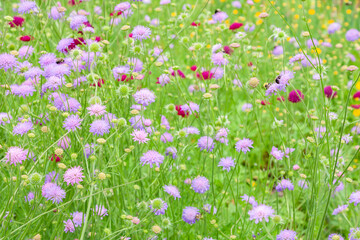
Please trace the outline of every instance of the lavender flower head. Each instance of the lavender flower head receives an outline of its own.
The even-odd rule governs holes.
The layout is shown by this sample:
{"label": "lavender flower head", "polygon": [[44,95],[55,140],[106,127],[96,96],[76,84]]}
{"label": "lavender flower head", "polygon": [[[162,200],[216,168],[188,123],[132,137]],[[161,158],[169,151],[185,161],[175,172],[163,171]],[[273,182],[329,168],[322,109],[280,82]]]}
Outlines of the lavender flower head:
{"label": "lavender flower head", "polygon": [[191,186],[193,190],[197,193],[203,194],[204,193],[209,190],[210,186],[209,180],[206,177],[200,176],[198,177],[197,177],[193,180],[192,181]]}
{"label": "lavender flower head", "polygon": [[296,232],[292,230],[290,230],[284,229],[286,230],[282,230],[276,237],[276,240],[295,240],[297,239],[296,234]]}
{"label": "lavender flower head", "polygon": [[354,203],[354,206],[357,206],[360,202],[360,191],[358,191],[351,193],[351,194],[349,198],[349,203]]}
{"label": "lavender flower head", "polygon": [[198,147],[202,150],[208,150],[206,151],[211,152],[213,150],[214,146],[214,142],[212,138],[207,136],[205,136],[201,137],[198,141]]}
{"label": "lavender flower head", "polygon": [[223,167],[223,170],[227,170],[229,172],[231,167],[235,167],[234,159],[231,157],[227,157],[225,158],[221,158],[219,163],[218,165],[219,167]]}
{"label": "lavender flower head", "polygon": [[278,184],[276,187],[276,191],[281,192],[285,190],[286,189],[290,190],[290,191],[294,190],[294,187],[290,180],[284,179],[282,179]]}
{"label": "lavender flower head", "polygon": [[250,220],[254,220],[256,224],[263,221],[264,219],[267,223],[269,221],[269,217],[273,217],[274,215],[274,211],[272,208],[272,207],[262,204],[255,207],[247,213],[250,215]]}
{"label": "lavender flower head", "polygon": [[164,187],[164,191],[170,195],[174,197],[175,201],[176,199],[177,198],[181,198],[180,193],[177,187],[172,185],[165,185]]}
{"label": "lavender flower head", "polygon": [[158,152],[153,150],[149,150],[148,152],[144,153],[144,154],[140,159],[140,161],[142,164],[143,167],[146,163],[147,164],[151,167],[149,168],[152,168],[154,164],[156,167],[160,167],[160,165],[163,161],[164,160],[164,156],[159,153]]}
{"label": "lavender flower head", "polygon": [[154,93],[148,89],[146,88],[145,88],[136,92],[133,96],[135,100],[135,102],[144,106],[147,106],[154,102],[156,97]]}
{"label": "lavender flower head", "polygon": [[167,203],[162,200],[161,198],[157,198],[157,199],[152,200],[150,205],[149,206],[152,212],[156,215],[164,215],[166,210],[168,207]]}
{"label": "lavender flower head", "polygon": [[184,221],[189,224],[193,224],[198,220],[200,215],[199,209],[198,209],[194,207],[185,207],[185,209],[183,209],[182,216],[183,221]]}
{"label": "lavender flower head", "polygon": [[241,151],[245,154],[250,151],[250,148],[253,148],[252,143],[253,145],[253,141],[251,139],[245,138],[240,140],[236,143],[235,147],[237,151],[237,152],[241,152]]}

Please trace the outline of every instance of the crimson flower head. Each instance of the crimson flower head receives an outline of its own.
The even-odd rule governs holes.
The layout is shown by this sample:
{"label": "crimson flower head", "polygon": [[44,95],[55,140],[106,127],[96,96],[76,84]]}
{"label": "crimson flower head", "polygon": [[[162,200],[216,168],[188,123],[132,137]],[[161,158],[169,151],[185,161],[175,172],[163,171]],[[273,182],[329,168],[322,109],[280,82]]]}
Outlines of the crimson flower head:
{"label": "crimson flower head", "polygon": [[337,93],[335,90],[334,92],[331,86],[327,86],[325,87],[324,88],[324,93],[326,97],[330,99],[334,98],[337,94]]}
{"label": "crimson flower head", "polygon": [[24,18],[18,16],[14,16],[13,19],[14,20],[8,23],[10,26],[11,27],[13,28],[14,27],[20,26],[20,28],[23,24],[25,20],[24,19]]}
{"label": "crimson flower head", "polygon": [[295,103],[299,102],[304,99],[304,96],[300,90],[294,90],[290,92],[288,98],[289,101],[293,103]]}
{"label": "crimson flower head", "polygon": [[69,0],[68,3],[70,6],[74,6],[81,3],[83,1],[81,0],[77,0],[79,1],[73,0]]}
{"label": "crimson flower head", "polygon": [[203,71],[201,74],[201,76],[198,72],[196,75],[198,79],[203,80],[207,80],[212,78],[213,77],[213,73],[212,73],[209,71]]}
{"label": "crimson flower head", "polygon": [[186,77],[182,71],[181,70],[177,70],[177,74],[174,70],[171,74],[173,76],[178,75],[182,78],[186,78]]}
{"label": "crimson flower head", "polygon": [[231,24],[229,28],[229,30],[234,30],[238,29],[244,25],[241,23],[236,22],[232,24]]}
{"label": "crimson flower head", "polygon": [[176,105],[175,108],[177,112],[177,115],[184,117],[183,118],[188,116],[189,114],[189,112],[186,112],[181,109],[181,105]]}
{"label": "crimson flower head", "polygon": [[26,35],[21,37],[20,36],[20,41],[27,42],[28,42],[34,39],[35,38],[30,35]]}
{"label": "crimson flower head", "polygon": [[357,92],[353,95],[354,100],[356,98],[360,98],[360,91],[359,91]]}
{"label": "crimson flower head", "polygon": [[98,84],[92,83],[94,84],[90,84],[90,86],[94,86],[94,88],[97,84],[98,87],[101,87],[105,82],[105,80],[103,79],[99,79],[97,83]]}
{"label": "crimson flower head", "polygon": [[230,46],[224,46],[223,50],[224,48],[224,53],[229,54],[227,55],[231,55],[234,51]]}
{"label": "crimson flower head", "polygon": [[200,26],[201,23],[197,23],[193,22],[192,21],[191,26],[196,26],[194,27]]}
{"label": "crimson flower head", "polygon": [[191,72],[192,71],[196,71],[197,67],[198,66],[194,65],[190,67]]}
{"label": "crimson flower head", "polygon": [[261,103],[261,105],[266,105],[271,103],[265,100],[262,100]]}
{"label": "crimson flower head", "polygon": [[61,161],[61,157],[57,156],[56,154],[52,154],[50,158],[52,162],[53,161],[55,160],[55,162],[60,162]]}

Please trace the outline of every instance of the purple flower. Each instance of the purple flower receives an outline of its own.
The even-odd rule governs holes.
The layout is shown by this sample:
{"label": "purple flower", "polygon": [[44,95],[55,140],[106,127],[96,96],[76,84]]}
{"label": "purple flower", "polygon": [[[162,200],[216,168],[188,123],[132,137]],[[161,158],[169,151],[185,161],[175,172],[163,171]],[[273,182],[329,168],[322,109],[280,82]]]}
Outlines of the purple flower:
{"label": "purple flower", "polygon": [[347,31],[345,35],[346,40],[352,42],[358,40],[360,35],[359,31],[356,29],[351,29]]}
{"label": "purple flower", "polygon": [[250,148],[253,148],[252,143],[253,145],[253,141],[251,139],[246,138],[239,140],[235,145],[235,147],[237,151],[238,152],[242,151],[245,154],[250,151]]}
{"label": "purple flower", "polygon": [[221,143],[226,143],[224,144],[228,145],[228,141],[227,137],[229,129],[225,128],[220,128],[216,134],[215,139],[215,140],[220,142]]}
{"label": "purple flower", "polygon": [[360,228],[352,228],[351,227],[350,232],[348,236],[349,240],[360,240]]}
{"label": "purple flower", "polygon": [[271,84],[269,88],[266,90],[265,95],[265,96],[278,95],[276,94],[280,91],[284,91],[285,93],[286,89],[286,85],[279,83],[281,84],[272,83],[274,84]]}
{"label": "purple flower", "polygon": [[35,198],[35,196],[33,192],[29,192],[27,196],[25,196],[25,201],[28,202],[29,202]]}
{"label": "purple flower", "polygon": [[296,234],[296,232],[292,230],[290,230],[284,229],[286,230],[282,230],[276,237],[276,240],[295,240],[297,239]]}
{"label": "purple flower", "polygon": [[70,185],[78,184],[83,181],[84,176],[82,172],[83,169],[79,166],[75,167],[73,167],[68,169],[65,173],[63,177],[64,177],[64,181],[68,184],[66,185],[72,184]]}
{"label": "purple flower", "polygon": [[66,233],[69,232],[74,232],[75,230],[74,224],[72,220],[71,219],[67,219],[69,220],[62,222],[66,225],[65,226],[64,232]]}
{"label": "purple flower", "polygon": [[93,208],[94,213],[96,213],[99,217],[100,215],[100,219],[104,218],[103,217],[108,215],[107,210],[103,205],[97,205],[96,205],[94,210]]}
{"label": "purple flower", "polygon": [[149,206],[152,211],[155,215],[164,215],[166,210],[168,207],[167,203],[160,198],[158,198],[153,200],[152,200],[150,205]]}
{"label": "purple flower", "polygon": [[341,235],[334,233],[332,234],[331,234],[328,236],[328,240],[344,240],[344,239]]}
{"label": "purple flower", "polygon": [[68,131],[74,131],[78,129],[81,129],[80,124],[81,126],[82,119],[77,115],[71,115],[66,118],[66,119],[63,123],[63,127]]}
{"label": "purple flower", "polygon": [[205,136],[201,137],[198,141],[198,147],[202,150],[208,150],[206,151],[211,152],[213,150],[214,146],[214,142],[212,138],[207,136]]}
{"label": "purple flower", "polygon": [[360,203],[360,191],[358,191],[351,193],[351,194],[349,198],[349,203],[354,203],[355,206]]}
{"label": "purple flower", "polygon": [[87,108],[88,112],[89,110],[89,115],[91,116],[95,115],[93,116],[101,116],[106,113],[106,106],[104,106],[100,104],[94,104]]}
{"label": "purple flower", "polygon": [[170,147],[166,148],[165,156],[166,155],[171,155],[171,157],[175,160],[177,157],[177,149],[174,147]]}
{"label": "purple flower", "polygon": [[209,190],[210,186],[209,181],[206,177],[200,176],[198,177],[197,177],[193,180],[192,181],[191,186],[193,190],[197,193],[203,194],[204,193]]}
{"label": "purple flower", "polygon": [[276,56],[282,55],[283,53],[283,47],[281,46],[275,46],[273,50],[273,54]]}
{"label": "purple flower", "polygon": [[27,121],[25,122],[21,122],[16,125],[13,130],[13,134],[16,135],[20,135],[22,136],[31,130],[33,130],[33,125],[31,121]]}
{"label": "purple flower", "polygon": [[305,180],[299,180],[298,182],[298,186],[304,189],[308,189],[308,186]]}
{"label": "purple flower", "polygon": [[185,210],[184,208],[182,214],[182,218],[186,223],[190,224],[190,225],[195,223],[199,218],[200,214],[199,209],[198,209],[194,207],[185,207]]}
{"label": "purple flower", "polygon": [[135,129],[133,133],[129,135],[133,136],[133,140],[139,143],[139,144],[143,143],[147,143],[148,140],[149,142],[149,138],[147,138],[148,134],[147,132],[143,130],[139,130]]}
{"label": "purple flower", "polygon": [[12,119],[12,117],[9,113],[1,112],[0,113],[0,125],[5,125],[6,123],[10,123],[10,119]]}
{"label": "purple flower", "polygon": [[76,228],[77,227],[81,227],[82,224],[85,219],[86,215],[84,213],[80,212],[73,212],[75,213],[71,213],[72,219],[73,217],[73,222]]}
{"label": "purple flower", "polygon": [[166,132],[165,133],[161,135],[160,139],[163,143],[172,142],[173,142],[173,137],[170,133]]}
{"label": "purple flower", "polygon": [[165,185],[164,187],[164,191],[170,195],[174,197],[175,201],[176,199],[177,198],[181,198],[180,193],[177,187],[172,185]]}
{"label": "purple flower", "polygon": [[258,204],[256,200],[255,201],[255,197],[251,196],[248,196],[247,194],[243,194],[245,195],[241,196],[242,201],[246,202],[250,204],[254,207],[258,206]]}
{"label": "purple flower", "polygon": [[38,11],[38,9],[36,3],[32,1],[22,1],[19,3],[18,10],[17,8],[18,13],[22,14],[26,13],[30,13],[32,12],[37,13]]}
{"label": "purple flower", "polygon": [[199,105],[195,103],[191,102],[190,102],[187,104],[181,105],[181,110],[187,113],[191,114],[195,112],[199,112]]}
{"label": "purple flower", "polygon": [[225,12],[221,11],[218,11],[218,12],[212,15],[212,17],[213,21],[221,23],[223,21],[228,18],[228,16]]}
{"label": "purple flower", "polygon": [[58,203],[62,202],[65,197],[66,194],[64,190],[60,187],[54,183],[50,183],[45,183],[42,188],[42,196],[46,198],[47,200],[51,200],[54,203]]}
{"label": "purple flower", "polygon": [[84,23],[88,22],[87,17],[83,15],[76,15],[71,17],[70,28],[73,30],[77,30],[82,26],[83,26]]}
{"label": "purple flower", "polygon": [[223,167],[223,170],[227,170],[229,172],[231,167],[235,167],[234,159],[230,157],[225,157],[227,158],[221,158],[219,163],[218,165],[219,167]]}
{"label": "purple flower", "polygon": [[273,146],[271,151],[270,154],[277,160],[282,160],[285,154],[283,153],[285,152],[283,152],[277,148]]}
{"label": "purple flower", "polygon": [[61,5],[59,1],[57,5],[59,6],[55,6],[50,9],[50,13],[48,13],[48,17],[54,19],[54,20],[58,20],[62,18],[65,14],[65,12],[61,12],[58,10]]}
{"label": "purple flower", "polygon": [[159,153],[158,152],[153,150],[149,150],[148,152],[144,153],[140,160],[143,167],[146,164],[148,164],[152,169],[153,165],[156,165],[156,167],[160,167],[160,165],[163,161],[164,160],[164,156]]}
{"label": "purple flower", "polygon": [[274,215],[274,211],[272,208],[272,207],[262,204],[255,207],[247,213],[250,215],[250,220],[255,220],[255,222],[256,224],[263,221],[264,219],[267,223],[269,221],[269,217],[273,217]]}
{"label": "purple flower", "polygon": [[103,136],[105,133],[109,133],[110,128],[111,128],[110,124],[107,121],[103,120],[96,120],[90,124],[90,129],[89,131],[95,135],[99,135]]}
{"label": "purple flower", "polygon": [[71,38],[67,38],[60,40],[56,48],[59,52],[66,54],[68,52],[70,45],[74,44],[74,40]]}
{"label": "purple flower", "polygon": [[27,59],[33,52],[34,50],[35,49],[31,46],[23,46],[19,49],[18,53],[19,51],[19,57]]}
{"label": "purple flower", "polygon": [[341,29],[341,24],[336,22],[332,23],[329,25],[327,31],[328,29],[328,34],[332,34]]}
{"label": "purple flower", "polygon": [[56,183],[57,179],[58,181],[59,174],[58,174],[54,171],[53,171],[49,173],[45,176],[45,185],[46,183],[50,183],[52,182]]}
{"label": "purple flower", "polygon": [[243,103],[242,110],[242,111],[246,112],[250,112],[250,111],[253,107],[253,105],[249,103],[245,103],[244,105]]}
{"label": "purple flower", "polygon": [[218,52],[218,53],[213,54],[211,58],[213,64],[217,66],[224,66],[228,64],[229,62],[229,60],[225,58],[224,59],[224,54],[222,52]]}
{"label": "purple flower", "polygon": [[27,157],[27,151],[19,147],[10,147],[7,152],[5,156],[5,159],[8,164],[10,161],[10,165],[12,164],[16,166],[17,163],[22,164],[22,161],[25,161]]}
{"label": "purple flower", "polygon": [[53,53],[45,53],[47,54],[43,54],[39,59],[39,63],[41,66],[43,68],[48,65],[52,64],[56,64],[56,59],[57,61],[56,55]]}
{"label": "purple flower", "polygon": [[141,41],[150,38],[151,32],[150,28],[139,25],[137,26],[135,26],[132,32],[132,36],[135,40],[139,40]]}
{"label": "purple flower", "polygon": [[17,66],[17,60],[13,55],[6,53],[2,53],[4,54],[0,54],[0,69],[4,69],[5,71],[5,73],[8,69],[12,69]]}
{"label": "purple flower", "polygon": [[332,214],[332,215],[336,215],[344,211],[348,208],[348,205],[339,205],[336,209],[335,208]]}
{"label": "purple flower", "polygon": [[129,64],[131,69],[135,72],[140,72],[143,68],[143,63],[140,59],[136,58],[129,58],[128,63]]}
{"label": "purple flower", "polygon": [[136,92],[133,96],[135,100],[135,102],[144,106],[147,106],[154,102],[156,97],[154,93],[148,89],[146,88],[145,88]]}
{"label": "purple flower", "polygon": [[[204,204],[203,209],[204,211],[210,214],[211,213],[212,205],[210,204]],[[217,210],[215,206],[213,208],[213,214],[216,214],[217,212]]]}
{"label": "purple flower", "polygon": [[290,190],[290,191],[294,190],[294,187],[290,180],[284,179],[282,179],[278,184],[276,187],[276,191],[281,192],[285,190],[286,189]]}
{"label": "purple flower", "polygon": [[160,75],[158,79],[158,83],[162,86],[164,86],[170,82],[170,78],[167,74],[163,74],[161,75]]}

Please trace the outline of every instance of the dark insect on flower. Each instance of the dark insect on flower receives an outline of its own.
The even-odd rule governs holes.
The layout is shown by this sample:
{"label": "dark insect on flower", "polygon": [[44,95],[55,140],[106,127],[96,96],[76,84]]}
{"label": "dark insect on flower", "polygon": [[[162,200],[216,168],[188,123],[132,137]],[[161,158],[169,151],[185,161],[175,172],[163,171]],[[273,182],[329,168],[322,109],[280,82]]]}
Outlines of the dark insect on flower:
{"label": "dark insect on flower", "polygon": [[221,12],[221,10],[220,9],[216,9],[215,12],[215,14],[219,12]]}
{"label": "dark insect on flower", "polygon": [[60,64],[65,62],[66,61],[62,58],[57,58],[56,60],[56,64]]}
{"label": "dark insect on flower", "polygon": [[275,81],[278,85],[280,82],[281,77],[282,76],[278,75],[275,80]]}
{"label": "dark insect on flower", "polygon": [[344,4],[348,6],[352,5],[352,3],[353,2],[349,1]]}
{"label": "dark insect on flower", "polygon": [[198,214],[194,217],[199,220],[200,219],[202,218],[202,214],[198,213],[200,214]]}
{"label": "dark insect on flower", "polygon": [[268,89],[269,89],[272,84],[273,83],[264,83],[263,87],[267,90]]}

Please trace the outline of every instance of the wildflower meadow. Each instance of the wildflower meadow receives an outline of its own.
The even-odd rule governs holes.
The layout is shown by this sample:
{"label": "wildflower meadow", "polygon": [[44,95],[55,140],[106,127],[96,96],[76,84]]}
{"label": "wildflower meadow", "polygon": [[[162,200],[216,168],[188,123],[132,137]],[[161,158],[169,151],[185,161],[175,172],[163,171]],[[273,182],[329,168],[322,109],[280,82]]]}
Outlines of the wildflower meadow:
{"label": "wildflower meadow", "polygon": [[0,240],[14,239],[39,240],[85,239],[148,240],[162,239],[217,240],[360,240],[360,172],[359,167],[360,67],[360,1],[338,0],[57,0],[1,0],[0,8]]}

